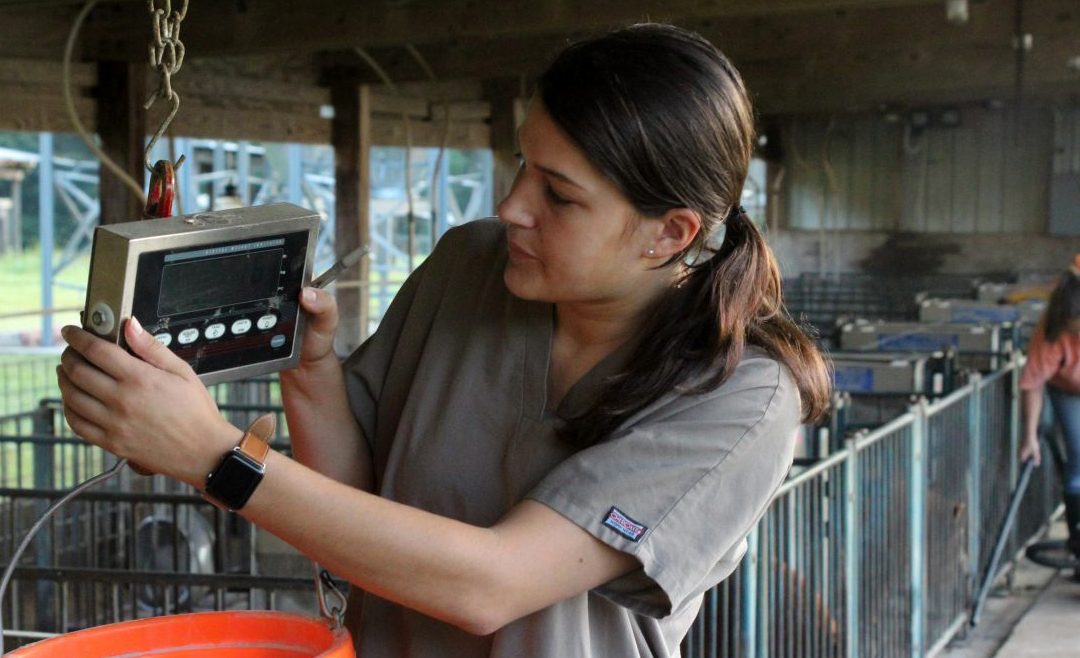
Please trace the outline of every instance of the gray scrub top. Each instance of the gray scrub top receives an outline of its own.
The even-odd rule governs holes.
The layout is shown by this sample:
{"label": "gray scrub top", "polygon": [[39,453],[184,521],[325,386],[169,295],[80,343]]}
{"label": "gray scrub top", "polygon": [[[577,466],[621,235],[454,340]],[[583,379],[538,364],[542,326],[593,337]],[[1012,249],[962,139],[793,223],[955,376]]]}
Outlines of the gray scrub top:
{"label": "gray scrub top", "polygon": [[516,299],[502,283],[507,250],[503,226],[485,219],[451,230],[402,287],[378,329],[344,364],[350,402],[373,456],[378,495],[471,524],[489,527],[526,496],[550,507],[602,541],[639,559],[642,569],[517,620],[482,638],[355,588],[349,604],[350,624],[360,658],[618,658],[678,656],[679,644],[698,612],[703,593],[731,573],[746,550],[745,540],[790,467],[800,408],[798,392],[788,371],[758,350],[750,350],[727,382],[711,393],[689,396],[667,395],[631,417],[609,440],[579,451],[555,436],[557,424],[586,408],[605,376],[616,373],[626,355],[616,351],[581,379],[553,412],[546,410],[547,373],[554,318],[553,305]]}

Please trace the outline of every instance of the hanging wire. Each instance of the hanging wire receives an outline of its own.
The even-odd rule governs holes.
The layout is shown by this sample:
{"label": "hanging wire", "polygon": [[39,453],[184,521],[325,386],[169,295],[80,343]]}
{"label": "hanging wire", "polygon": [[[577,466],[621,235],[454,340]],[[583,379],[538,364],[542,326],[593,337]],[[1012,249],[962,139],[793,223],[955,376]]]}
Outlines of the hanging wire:
{"label": "hanging wire", "polygon": [[[433,168],[429,190],[429,197],[431,208],[430,242],[432,251],[438,239],[438,201],[441,190],[438,186],[438,181],[448,143],[451,119],[449,105],[446,105],[443,120],[439,147]],[[425,73],[431,82],[435,82],[437,79],[433,70],[419,51],[411,44],[406,43],[405,47],[407,51]]]}
{"label": "hanging wire", "polygon": [[71,93],[71,60],[75,41],[83,23],[90,12],[98,4],[99,0],[88,0],[77,16],[69,33],[63,54],[62,75],[62,88],[65,108],[69,118],[76,132],[89,149],[101,162],[107,168],[130,189],[139,201],[141,206],[145,206],[146,202],[141,185],[105,153],[95,142],[92,136],[79,119]]}
{"label": "hanging wire", "polygon": [[436,77],[432,69],[426,60],[416,48],[410,43],[406,43],[404,47],[410,55],[422,69],[429,80],[435,81]]}
{"label": "hanging wire", "polygon": [[4,654],[4,631],[2,623],[3,617],[2,605],[4,597],[20,558],[30,544],[36,534],[52,516],[59,509],[83,492],[118,475],[123,468],[129,462],[125,459],[121,459],[106,471],[92,477],[75,487],[50,506],[40,518],[29,529],[12,555],[0,581],[0,655]]}
{"label": "hanging wire", "polygon": [[[411,123],[407,107],[403,107],[401,111],[406,146],[405,153],[404,181],[407,206],[407,246],[408,268],[411,273],[415,268],[415,240],[416,236],[415,225],[415,211],[412,190],[412,138]],[[402,96],[400,89],[392,80],[387,73],[365,49],[357,47],[355,51],[395,95]]]}

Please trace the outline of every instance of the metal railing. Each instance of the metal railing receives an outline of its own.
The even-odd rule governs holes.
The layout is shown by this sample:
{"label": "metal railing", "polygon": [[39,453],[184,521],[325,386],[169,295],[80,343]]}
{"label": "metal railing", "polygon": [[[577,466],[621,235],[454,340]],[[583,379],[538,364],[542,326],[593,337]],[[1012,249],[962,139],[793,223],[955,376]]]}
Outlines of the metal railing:
{"label": "metal railing", "polygon": [[[1008,504],[1008,496],[1019,470],[1016,456],[1019,427],[1018,364],[1015,360],[1000,371],[973,379],[949,396],[935,402],[917,401],[907,412],[882,427],[853,435],[842,449],[786,482],[750,537],[749,550],[740,569],[706,596],[701,614],[682,645],[686,658],[920,658],[934,655],[963,630],[980,576],[988,564],[992,545]],[[1024,544],[1043,532],[1061,500],[1058,475],[1048,466],[1035,473],[1007,554],[1016,557]],[[998,576],[1012,568],[1011,562],[1002,566]]]}
{"label": "metal railing", "polygon": [[[1016,459],[1019,432],[1018,363],[1012,360],[1003,370],[973,378],[951,394],[932,403],[920,400],[887,425],[853,435],[840,449],[787,481],[749,538],[747,556],[733,575],[708,593],[682,648],[686,658],[919,658],[933,655],[961,630],[1019,470]],[[80,499],[54,523],[16,571],[17,601],[4,624],[29,637],[173,610],[294,605],[312,585],[302,569],[268,576],[261,568],[257,530],[238,517],[223,516],[188,489],[157,479],[128,475]],[[0,417],[0,550],[10,555],[14,541],[58,492],[111,465],[110,457],[69,434],[56,400],[45,400],[32,411]],[[1035,473],[1009,546],[1010,557],[1044,529],[1061,498],[1057,474],[1049,465]],[[240,426],[268,409],[280,413],[277,382],[261,380],[214,387],[223,412]],[[195,531],[213,538],[213,568],[192,561],[189,544]],[[152,529],[149,554],[138,542],[140,527]]]}
{"label": "metal railing", "polygon": [[[310,562],[239,517],[221,512],[186,485],[160,477],[144,477],[127,470],[62,507],[38,535],[16,569],[7,600],[15,603],[4,607],[6,636],[25,642],[96,625],[177,612],[268,608],[317,614]],[[62,417],[60,401],[46,398],[30,411],[0,417],[0,563],[7,564],[19,541],[50,504],[79,483],[115,464],[116,458],[72,435]],[[276,413],[281,427],[285,428],[282,407],[269,404],[225,404],[218,405],[224,415],[241,427],[266,411]],[[254,381],[248,386],[217,387],[218,399],[259,400],[276,393],[276,382]],[[290,447],[284,428],[273,443],[276,449],[288,454]]]}

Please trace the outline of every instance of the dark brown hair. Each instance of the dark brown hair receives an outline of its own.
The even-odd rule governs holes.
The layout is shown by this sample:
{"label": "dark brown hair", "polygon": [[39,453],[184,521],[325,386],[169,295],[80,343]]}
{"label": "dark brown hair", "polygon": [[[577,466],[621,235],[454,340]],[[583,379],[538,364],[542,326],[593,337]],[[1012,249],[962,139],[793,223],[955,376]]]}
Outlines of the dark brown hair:
{"label": "dark brown hair", "polygon": [[1080,317],[1080,273],[1070,268],[1064,272],[1050,296],[1045,314],[1045,337],[1048,342],[1053,342],[1067,329],[1070,321]]}
{"label": "dark brown hair", "polygon": [[[817,419],[829,405],[830,377],[827,365],[811,339],[791,320],[782,304],[780,271],[759,230],[738,205],[754,148],[754,114],[741,77],[725,56],[702,37],[670,25],[640,24],[570,46],[560,54],[539,80],[539,97],[548,113],[596,166],[619,187],[642,217],[658,217],[670,209],[684,207],[699,213],[703,228],[688,249],[664,265],[692,261],[681,282],[660,300],[625,371],[609,380],[591,409],[566,423],[561,435],[575,444],[590,445],[607,437],[632,414],[716,364],[716,374],[687,394],[715,389],[730,377],[748,345],[759,346],[788,369],[799,387],[804,420]],[[723,227],[723,242],[714,251],[707,242]]]}

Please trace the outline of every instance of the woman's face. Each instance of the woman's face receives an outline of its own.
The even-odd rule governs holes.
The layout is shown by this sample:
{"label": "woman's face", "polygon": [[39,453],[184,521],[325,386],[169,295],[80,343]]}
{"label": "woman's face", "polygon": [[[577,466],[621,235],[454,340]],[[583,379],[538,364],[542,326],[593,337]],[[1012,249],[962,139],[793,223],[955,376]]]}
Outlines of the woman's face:
{"label": "woman's face", "polygon": [[552,302],[617,302],[626,300],[650,287],[641,285],[650,273],[649,268],[663,262],[644,257],[649,244],[650,220],[640,218],[619,189],[586,159],[584,154],[551,118],[538,100],[534,100],[519,131],[521,163],[510,193],[498,206],[498,215],[507,226],[509,258],[504,277],[508,290],[524,299]]}

